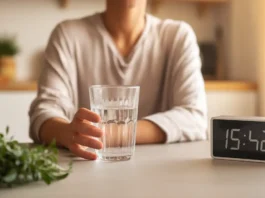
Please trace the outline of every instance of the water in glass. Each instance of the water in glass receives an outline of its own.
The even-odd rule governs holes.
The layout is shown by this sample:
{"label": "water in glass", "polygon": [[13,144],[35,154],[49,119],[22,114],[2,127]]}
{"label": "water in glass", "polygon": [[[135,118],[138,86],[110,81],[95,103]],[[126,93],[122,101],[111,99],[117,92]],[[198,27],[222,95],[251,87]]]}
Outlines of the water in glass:
{"label": "water in glass", "polygon": [[126,160],[130,159],[134,152],[135,146],[136,125],[138,109],[136,108],[129,108],[125,106],[110,107],[106,106],[101,108],[95,107],[92,106],[91,110],[100,115],[101,118],[101,122],[95,125],[101,129],[102,129],[103,133],[101,140],[103,144],[103,149],[99,150],[96,150],[98,157],[103,160],[113,161],[122,160]]}

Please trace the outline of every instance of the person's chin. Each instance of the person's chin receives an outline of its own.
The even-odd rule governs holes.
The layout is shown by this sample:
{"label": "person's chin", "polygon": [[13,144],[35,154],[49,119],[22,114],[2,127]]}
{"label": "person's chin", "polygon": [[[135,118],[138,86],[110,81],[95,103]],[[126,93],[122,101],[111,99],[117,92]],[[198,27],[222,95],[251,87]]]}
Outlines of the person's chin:
{"label": "person's chin", "polygon": [[136,1],[138,0],[126,0],[126,7],[129,8],[134,8],[136,5]]}

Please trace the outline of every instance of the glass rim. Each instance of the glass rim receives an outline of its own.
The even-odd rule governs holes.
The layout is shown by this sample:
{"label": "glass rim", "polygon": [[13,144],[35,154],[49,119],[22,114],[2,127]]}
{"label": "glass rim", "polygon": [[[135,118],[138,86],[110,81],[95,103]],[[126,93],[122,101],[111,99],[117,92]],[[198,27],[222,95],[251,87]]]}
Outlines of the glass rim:
{"label": "glass rim", "polygon": [[93,85],[89,86],[89,89],[100,88],[116,89],[139,89],[140,87],[141,86],[137,86],[123,85]]}

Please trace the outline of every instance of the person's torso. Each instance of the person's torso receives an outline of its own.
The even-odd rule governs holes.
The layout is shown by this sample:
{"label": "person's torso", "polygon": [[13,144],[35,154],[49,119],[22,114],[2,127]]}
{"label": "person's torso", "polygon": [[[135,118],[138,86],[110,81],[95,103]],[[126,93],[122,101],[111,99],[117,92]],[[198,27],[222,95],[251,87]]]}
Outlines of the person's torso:
{"label": "person's torso", "polygon": [[172,38],[172,35],[167,35],[163,32],[165,28],[160,22],[160,20],[148,15],[147,18],[147,24],[142,35],[127,58],[121,56],[100,20],[99,14],[97,14],[83,19],[79,21],[79,30],[82,23],[82,31],[78,30],[78,36],[75,36],[73,40],[74,45],[75,57],[74,56],[77,71],[78,103],[78,107],[83,107],[90,108],[89,93],[89,87],[92,85],[127,85],[140,86],[139,113],[139,118],[165,110],[165,105],[163,105],[167,99],[167,95],[164,90],[165,86],[165,79],[169,70],[167,62],[168,55],[170,48],[168,39]]}

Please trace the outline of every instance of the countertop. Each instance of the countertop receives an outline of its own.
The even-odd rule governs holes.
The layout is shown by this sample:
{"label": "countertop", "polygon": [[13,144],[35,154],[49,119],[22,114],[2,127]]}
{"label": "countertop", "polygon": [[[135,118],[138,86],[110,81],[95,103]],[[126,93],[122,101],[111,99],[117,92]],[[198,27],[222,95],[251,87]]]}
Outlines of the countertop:
{"label": "countertop", "polygon": [[162,145],[137,146],[135,155],[130,161],[117,162],[87,161],[77,158],[72,158],[70,154],[65,151],[61,152],[59,161],[62,166],[66,166],[70,159],[74,159],[73,171],[68,178],[48,186],[41,182],[35,183],[11,189],[0,189],[0,197],[17,198],[17,197],[38,198],[56,197],[71,198],[75,197],[82,198],[99,198],[103,197],[116,198],[124,198],[128,197],[133,198],[170,198],[191,198],[198,197],[233,198],[237,197],[244,198],[257,197],[264,198],[265,168],[265,164],[261,163],[253,163],[230,161],[213,160],[210,156],[210,144],[206,140],[205,142],[183,143],[178,144]]}

